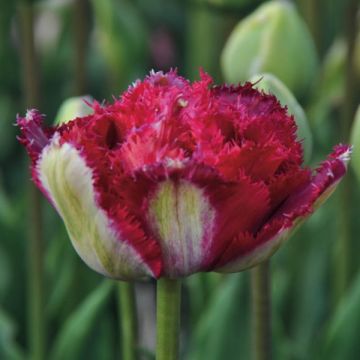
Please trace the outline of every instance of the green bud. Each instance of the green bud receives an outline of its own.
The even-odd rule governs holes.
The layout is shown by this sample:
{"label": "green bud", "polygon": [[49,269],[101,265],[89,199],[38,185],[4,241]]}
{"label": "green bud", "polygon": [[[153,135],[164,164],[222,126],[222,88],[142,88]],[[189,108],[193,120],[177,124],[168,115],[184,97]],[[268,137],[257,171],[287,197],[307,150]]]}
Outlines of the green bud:
{"label": "green bud", "polygon": [[[308,110],[308,115],[314,131],[319,142],[326,144],[330,141],[329,139],[333,136],[334,130],[332,124],[329,120],[333,111],[342,107],[345,97],[345,84],[347,61],[346,61],[348,49],[347,44],[344,38],[338,37],[332,44],[325,55],[316,86],[314,90],[314,95],[311,100]],[[355,83],[360,82],[360,30],[356,39],[353,56],[353,74]]]}
{"label": "green bud", "polygon": [[347,45],[345,39],[337,39],[332,45],[324,58],[324,62],[322,67],[321,76],[319,83],[319,92],[328,103],[339,104],[341,103],[344,95],[345,81],[345,65],[346,61]]}
{"label": "green bud", "polygon": [[277,78],[271,74],[261,74],[255,75],[249,80],[255,84],[254,87],[258,89],[262,90],[266,93],[275,95],[280,102],[282,106],[287,106],[289,114],[293,115],[297,125],[298,129],[297,135],[299,140],[303,142],[304,156],[304,161],[307,162],[310,160],[312,151],[313,143],[312,135],[305,112],[294,96],[284,83],[283,83]]}
{"label": "green bud", "polygon": [[331,114],[335,108],[341,106],[344,97],[345,79],[345,64],[347,48],[345,40],[339,38],[334,41],[324,57],[322,66],[319,72],[318,79],[314,87],[313,95],[310,100],[307,110],[308,117],[314,133],[319,144],[326,146],[333,140],[335,128],[330,120]]}
{"label": "green bud", "polygon": [[63,124],[77,117],[82,117],[91,114],[93,111],[90,106],[85,103],[88,102],[92,103],[92,98],[87,95],[86,96],[74,97],[69,98],[64,101],[59,108],[59,109],[55,118],[54,124],[57,125]]}
{"label": "green bud", "polygon": [[246,80],[256,74],[266,72],[275,74],[290,89],[298,96],[304,95],[313,81],[317,70],[318,61],[314,43],[306,26],[293,5],[284,1],[272,1],[262,5],[254,12],[239,23],[232,32],[224,48],[221,61],[223,73],[227,82],[237,83]]}
{"label": "green bud", "polygon": [[353,145],[353,149],[352,158],[351,164],[358,180],[360,181],[360,105],[359,105],[356,113],[352,128],[351,135],[350,143]]}

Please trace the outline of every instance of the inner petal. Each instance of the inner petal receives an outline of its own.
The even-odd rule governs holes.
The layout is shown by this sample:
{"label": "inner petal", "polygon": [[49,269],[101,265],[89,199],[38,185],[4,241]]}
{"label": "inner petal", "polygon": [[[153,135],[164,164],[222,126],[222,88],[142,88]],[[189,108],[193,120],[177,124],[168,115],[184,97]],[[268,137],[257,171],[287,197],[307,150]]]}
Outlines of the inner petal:
{"label": "inner petal", "polygon": [[187,275],[202,269],[203,262],[208,257],[208,253],[213,237],[213,233],[215,216],[215,212],[203,190],[188,181],[182,180],[176,181],[167,180],[159,184],[159,185],[152,198],[149,203],[148,210],[148,217],[150,226],[155,233],[162,247],[165,270],[166,275],[172,277]]}

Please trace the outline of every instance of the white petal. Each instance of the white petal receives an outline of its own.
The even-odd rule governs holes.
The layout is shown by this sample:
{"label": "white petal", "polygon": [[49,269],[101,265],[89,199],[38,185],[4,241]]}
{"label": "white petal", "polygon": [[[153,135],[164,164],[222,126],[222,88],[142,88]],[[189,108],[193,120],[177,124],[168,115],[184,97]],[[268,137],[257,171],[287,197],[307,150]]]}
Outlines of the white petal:
{"label": "white petal", "polygon": [[200,270],[203,263],[208,255],[213,236],[214,228],[215,212],[203,190],[188,181],[180,180],[176,183],[170,180],[168,180],[159,184],[157,189],[149,204],[148,212],[149,222],[153,228],[161,244],[164,260],[165,272],[168,276],[173,277],[187,275]]}
{"label": "white petal", "polygon": [[84,159],[74,147],[67,143],[60,145],[55,135],[50,145],[45,148],[37,165],[37,170],[43,186],[50,196],[53,203],[63,220],[73,245],[77,252],[87,265],[98,272],[110,277],[124,279],[153,276],[151,271],[131,245],[121,238],[121,234],[115,232],[110,220],[104,211],[97,204],[95,191],[93,185],[93,172],[86,164]]}

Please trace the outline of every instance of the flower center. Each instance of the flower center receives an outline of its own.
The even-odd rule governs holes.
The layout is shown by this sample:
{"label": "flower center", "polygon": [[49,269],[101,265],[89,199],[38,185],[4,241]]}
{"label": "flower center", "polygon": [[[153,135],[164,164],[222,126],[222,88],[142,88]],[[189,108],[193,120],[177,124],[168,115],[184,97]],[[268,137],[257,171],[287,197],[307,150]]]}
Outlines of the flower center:
{"label": "flower center", "polygon": [[115,149],[115,148],[122,143],[121,137],[117,128],[113,121],[110,121],[109,124],[106,135],[105,139],[107,147],[111,150]]}

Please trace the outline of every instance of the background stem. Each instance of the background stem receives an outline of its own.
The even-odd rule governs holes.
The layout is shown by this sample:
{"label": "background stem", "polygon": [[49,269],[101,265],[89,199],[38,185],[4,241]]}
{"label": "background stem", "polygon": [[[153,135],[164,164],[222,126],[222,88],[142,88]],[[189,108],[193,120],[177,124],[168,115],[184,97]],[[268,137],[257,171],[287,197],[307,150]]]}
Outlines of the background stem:
{"label": "background stem", "polygon": [[254,268],[251,272],[252,315],[252,356],[254,360],[270,360],[272,351],[271,346],[271,309],[270,286],[270,264],[268,260]]}
{"label": "background stem", "polygon": [[181,282],[178,280],[163,278],[157,281],[157,335],[156,356],[156,360],[177,360],[179,357],[179,344],[180,322],[181,289]]}
{"label": "background stem", "polygon": [[[339,240],[336,245],[335,254],[336,258],[335,281],[335,304],[339,301],[345,292],[349,283],[350,279],[351,260],[350,251],[351,230],[350,226],[351,212],[351,199],[353,194],[351,177],[349,173],[344,179],[340,187],[340,194],[341,198],[339,211],[340,210],[339,218],[340,218]],[[357,21],[356,21],[358,2],[357,0],[349,0],[345,13],[345,26],[347,47],[347,51],[345,71],[345,90],[341,121],[341,141],[346,143],[349,142],[350,131],[356,108],[356,72],[354,68],[354,54],[357,30]]]}
{"label": "background stem", "polygon": [[304,16],[304,20],[305,20],[308,26],[317,49],[318,53],[321,54],[323,50],[322,47],[322,35],[321,31],[323,27],[322,25],[323,19],[321,15],[322,13],[322,4],[320,0],[302,0],[298,2]]}
{"label": "background stem", "polygon": [[121,281],[118,285],[119,314],[119,322],[121,325],[121,334],[122,354],[122,360],[136,360],[137,358],[136,350],[137,342],[137,319],[134,283],[124,282]]}
{"label": "background stem", "polygon": [[74,0],[73,24],[74,42],[74,68],[75,90],[76,95],[84,95],[86,91],[87,86],[86,81],[86,55],[88,35],[88,0]]}
{"label": "background stem", "polygon": [[[42,230],[41,199],[40,194],[33,184],[29,184],[28,195],[28,217],[29,221],[28,230],[28,247],[27,251],[28,275],[28,334],[30,353],[30,358],[36,360],[41,360],[45,358],[45,328],[44,305],[44,290],[43,267],[44,248]],[[19,5],[18,10],[21,39],[22,62],[23,93],[24,91],[25,104],[27,108],[37,107],[39,104],[39,85],[37,69],[36,49],[34,43],[34,14],[32,4],[24,2]]]}
{"label": "background stem", "polygon": [[186,57],[185,61],[187,76],[191,79],[197,79],[199,76],[199,68],[202,68],[212,76],[215,82],[220,82],[222,78],[220,68],[220,59],[222,50],[225,42],[228,36],[239,19],[240,15],[236,13],[222,13],[201,4],[193,4],[196,2],[189,2],[187,10],[186,41]]}

